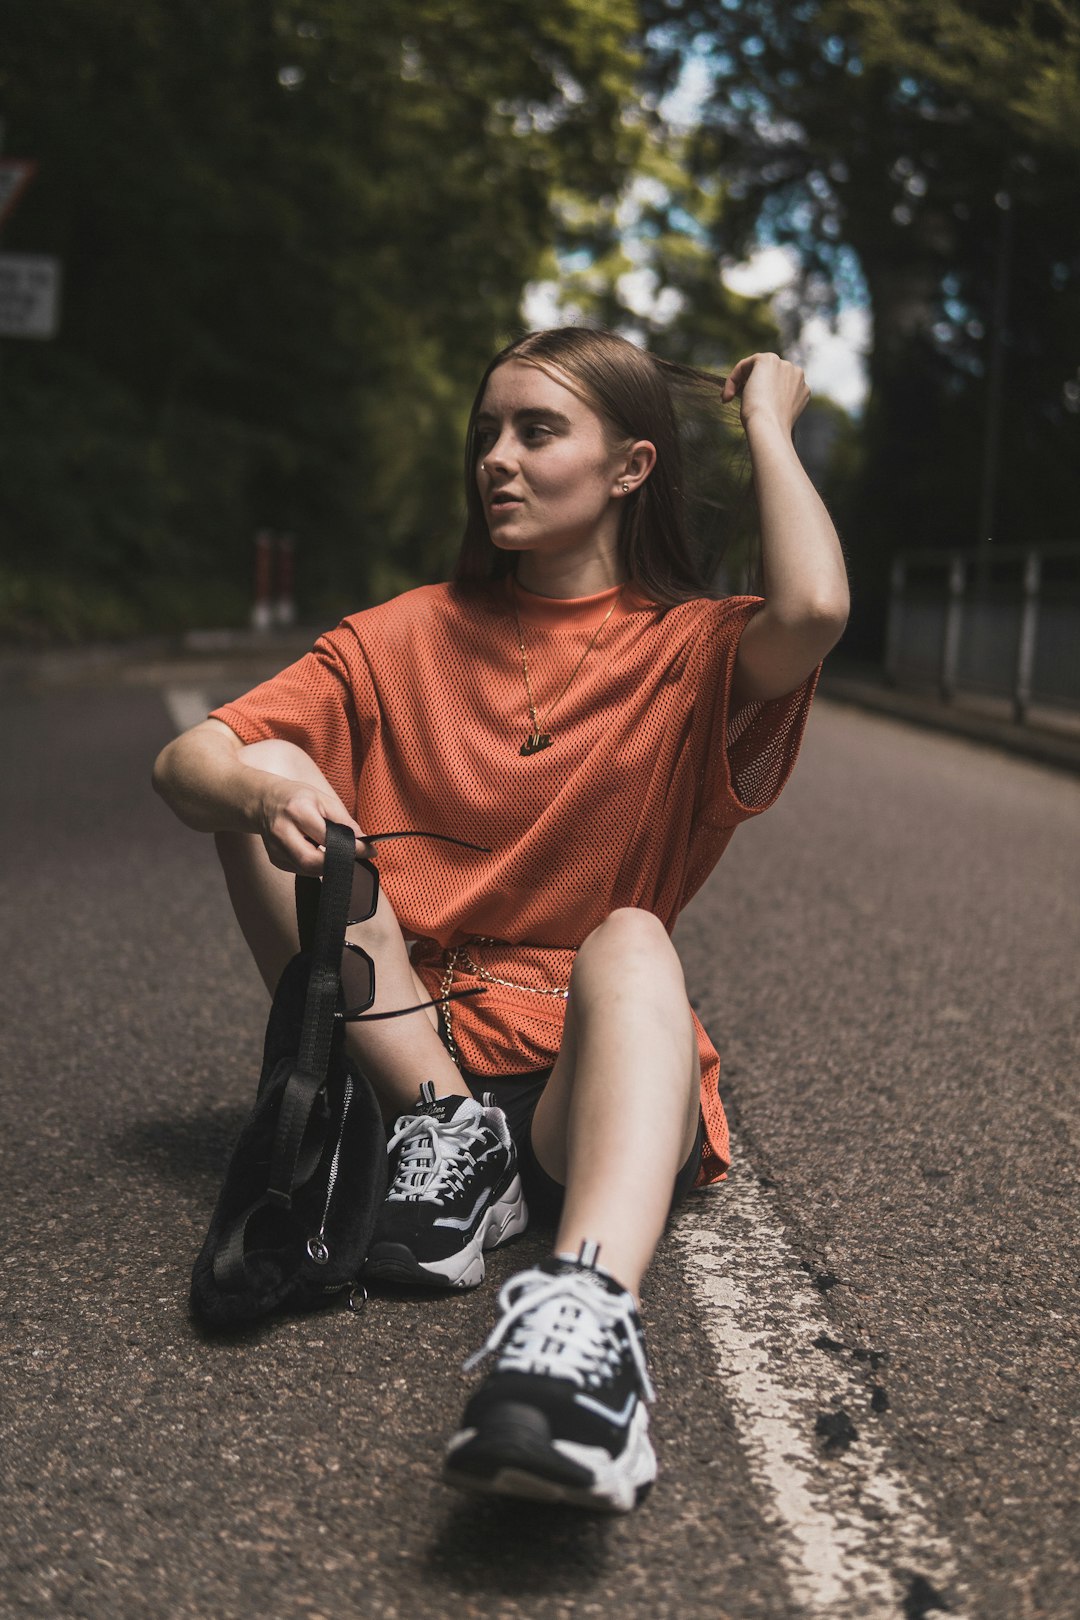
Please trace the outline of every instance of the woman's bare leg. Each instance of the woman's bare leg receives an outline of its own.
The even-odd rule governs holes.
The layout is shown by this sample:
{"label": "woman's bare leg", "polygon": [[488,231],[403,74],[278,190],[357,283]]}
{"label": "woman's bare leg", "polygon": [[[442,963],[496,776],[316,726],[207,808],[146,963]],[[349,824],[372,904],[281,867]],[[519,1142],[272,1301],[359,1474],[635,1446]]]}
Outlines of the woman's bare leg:
{"label": "woman's bare leg", "polygon": [[635,1296],[665,1224],[676,1176],[693,1147],[699,1121],[700,1067],[697,1042],[679,958],[659,919],[642,909],[622,908],[612,913],[584,942],[574,961],[562,1048],[532,1121],[532,1144],[542,1168],[567,1187],[556,1243],[557,1251],[577,1253],[586,1238],[600,1243],[600,1264]]}
{"label": "woman's bare leg", "polygon": [[[345,1037],[350,1054],[369,1078],[389,1120],[414,1105],[423,1079],[433,1080],[438,1095],[467,1094],[469,1090],[438,1036],[436,1010],[430,1007],[407,1017],[349,1025]],[[254,835],[228,832],[214,835],[235,915],[262,977],[272,993],[287,962],[299,948],[295,911],[295,878],[271,864],[261,839]],[[348,930],[348,937],[364,947],[376,963],[377,996],[372,1011],[409,1006],[431,998],[410,964],[401,929],[382,888],[375,917]],[[250,744],[241,751],[243,761],[267,773],[326,787],[325,779],[310,758],[296,746],[279,740]]]}

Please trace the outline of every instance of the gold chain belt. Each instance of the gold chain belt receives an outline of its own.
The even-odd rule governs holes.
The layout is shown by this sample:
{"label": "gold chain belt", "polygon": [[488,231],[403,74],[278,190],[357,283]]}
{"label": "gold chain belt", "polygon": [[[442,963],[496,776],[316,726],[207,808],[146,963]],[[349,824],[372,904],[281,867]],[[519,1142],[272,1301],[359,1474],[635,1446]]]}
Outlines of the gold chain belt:
{"label": "gold chain belt", "polygon": [[[446,964],[441,985],[442,1009],[450,1054],[455,1064],[460,1068],[460,1058],[452,1032],[450,1002],[447,998],[452,985],[454,970],[460,960],[463,968],[485,982],[527,993],[567,999],[569,994],[569,986],[543,987],[521,985],[497,976],[475,962],[468,954],[465,945],[454,947],[447,947],[445,952]],[[477,936],[473,943],[482,945],[503,943],[492,937]]]}

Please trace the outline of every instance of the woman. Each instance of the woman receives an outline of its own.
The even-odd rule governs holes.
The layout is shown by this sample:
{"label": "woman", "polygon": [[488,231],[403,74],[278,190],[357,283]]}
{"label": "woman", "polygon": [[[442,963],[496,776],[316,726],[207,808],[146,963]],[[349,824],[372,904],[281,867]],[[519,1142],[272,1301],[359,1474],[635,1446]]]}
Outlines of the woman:
{"label": "woman", "polygon": [[[481,383],[470,421],[466,457],[467,527],[453,583],[419,588],[347,619],[304,659],[168,745],[154,771],[157,788],[187,825],[214,832],[236,916],[269,988],[297,947],[291,873],[318,873],[326,818],[369,832],[423,828],[491,850],[407,838],[378,850],[383,889],[376,916],[352,933],[377,962],[377,1011],[415,1007],[417,1015],[349,1026],[350,1051],[372,1082],[389,1122],[390,1189],[365,1270],[380,1277],[462,1288],[483,1280],[484,1252],[537,1220],[555,1227],[552,1257],[503,1286],[499,1322],[481,1353],[496,1359],[448,1447],[446,1477],[459,1486],[627,1511],[656,1477],[645,1404],[652,1394],[635,1302],[673,1200],[725,1173],[728,1149],[715,1052],[690,1006],[670,930],[741,821],[774,803],[793,766],[821,661],[845,625],[849,597],[839,540],[792,447],[792,427],[810,397],[801,370],[768,353],[742,359],[724,381],[666,365],[609,332],[570,328],[528,335],[497,355]],[[686,539],[671,377],[740,401],[760,512],[765,595],[714,600],[695,567]],[[473,987],[487,992],[451,1002],[447,991]]]}

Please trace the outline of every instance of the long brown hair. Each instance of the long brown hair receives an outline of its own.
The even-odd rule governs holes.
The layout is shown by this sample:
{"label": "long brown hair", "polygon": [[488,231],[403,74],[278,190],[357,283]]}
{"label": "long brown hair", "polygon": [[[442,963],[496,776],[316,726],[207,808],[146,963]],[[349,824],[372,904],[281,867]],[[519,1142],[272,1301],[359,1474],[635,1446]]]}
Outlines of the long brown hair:
{"label": "long brown hair", "polygon": [[624,501],[618,543],[619,559],[627,579],[656,604],[667,607],[686,600],[718,595],[709,575],[713,572],[696,553],[688,532],[683,453],[671,383],[682,384],[699,402],[704,391],[717,406],[725,377],[661,359],[608,330],[571,326],[530,333],[511,343],[493,358],[482,378],[470,412],[465,449],[466,523],[452,582],[463,585],[496,579],[516,571],[517,555],[501,551],[491,541],[475,477],[478,451],[476,420],[490,376],[500,366],[513,359],[552,369],[602,417],[614,443],[648,439],[656,446],[657,460],[648,478]]}

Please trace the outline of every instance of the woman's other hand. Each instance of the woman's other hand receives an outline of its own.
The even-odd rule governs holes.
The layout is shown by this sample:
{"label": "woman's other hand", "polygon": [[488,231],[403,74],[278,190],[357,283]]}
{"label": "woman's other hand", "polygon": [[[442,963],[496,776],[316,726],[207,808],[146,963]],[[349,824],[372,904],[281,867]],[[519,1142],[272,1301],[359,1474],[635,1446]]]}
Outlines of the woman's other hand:
{"label": "woman's other hand", "polygon": [[812,396],[801,368],[773,353],[755,353],[738,361],[731,369],[724,385],[722,397],[726,403],[739,398],[742,423],[745,429],[752,417],[768,417],[789,434]]}
{"label": "woman's other hand", "polygon": [[[328,789],[317,788],[302,782],[279,777],[268,777],[260,795],[257,829],[273,866],[285,871],[305,875],[317,875],[322,873],[327,820],[352,828],[359,843],[363,843],[363,833],[336,795]],[[358,849],[357,853],[365,853],[367,849]]]}

